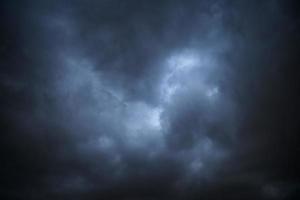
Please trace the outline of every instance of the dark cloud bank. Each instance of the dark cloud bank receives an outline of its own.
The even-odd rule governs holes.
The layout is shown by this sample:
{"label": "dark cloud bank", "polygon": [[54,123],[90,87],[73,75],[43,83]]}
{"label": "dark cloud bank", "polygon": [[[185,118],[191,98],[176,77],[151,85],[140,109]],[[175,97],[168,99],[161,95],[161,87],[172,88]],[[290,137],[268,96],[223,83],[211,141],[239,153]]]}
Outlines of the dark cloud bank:
{"label": "dark cloud bank", "polygon": [[299,160],[299,69],[300,22],[298,1],[243,1],[193,0],[189,1],[169,0],[119,0],[5,1],[0,2],[0,130],[1,134],[0,145],[0,199],[40,200],[65,199],[103,200],[110,199],[122,200],[257,199],[267,200],[300,199]]}

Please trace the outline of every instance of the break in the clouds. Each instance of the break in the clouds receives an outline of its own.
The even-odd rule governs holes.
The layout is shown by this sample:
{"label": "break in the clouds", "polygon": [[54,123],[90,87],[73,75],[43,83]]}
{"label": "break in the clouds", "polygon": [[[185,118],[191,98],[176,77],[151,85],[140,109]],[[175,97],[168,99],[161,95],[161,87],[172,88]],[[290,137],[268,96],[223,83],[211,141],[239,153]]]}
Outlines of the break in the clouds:
{"label": "break in the clouds", "polygon": [[105,0],[71,1],[13,1],[1,1],[0,77],[1,129],[0,197],[4,199],[114,199],[122,200],[133,199],[147,200],[190,199],[298,199],[300,189],[298,155],[299,108],[298,85],[299,15],[299,7],[292,1],[220,1],[216,0],[166,1]]}

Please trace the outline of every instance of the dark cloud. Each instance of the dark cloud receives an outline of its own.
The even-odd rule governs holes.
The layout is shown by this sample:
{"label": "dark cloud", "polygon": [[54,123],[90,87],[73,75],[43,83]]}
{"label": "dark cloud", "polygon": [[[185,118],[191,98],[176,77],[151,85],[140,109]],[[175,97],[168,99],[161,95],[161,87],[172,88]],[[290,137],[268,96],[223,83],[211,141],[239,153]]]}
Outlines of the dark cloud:
{"label": "dark cloud", "polygon": [[0,106],[1,131],[0,198],[8,199],[201,199],[298,199],[300,190],[298,154],[299,110],[299,69],[299,5],[293,1],[147,1],[94,1],[2,1],[0,8]]}

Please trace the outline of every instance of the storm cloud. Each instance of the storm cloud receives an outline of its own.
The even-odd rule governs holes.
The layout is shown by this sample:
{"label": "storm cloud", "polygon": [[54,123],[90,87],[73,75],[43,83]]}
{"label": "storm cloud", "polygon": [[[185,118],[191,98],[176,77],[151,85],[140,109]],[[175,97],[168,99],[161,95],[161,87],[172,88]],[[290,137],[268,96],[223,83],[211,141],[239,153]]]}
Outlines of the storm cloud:
{"label": "storm cloud", "polygon": [[0,112],[1,126],[0,199],[116,199],[120,200],[217,199],[298,199],[300,188],[298,155],[299,151],[299,69],[299,6],[293,1],[267,0],[263,1],[175,0],[156,1],[136,0],[104,0],[20,1],[15,0],[0,2]]}

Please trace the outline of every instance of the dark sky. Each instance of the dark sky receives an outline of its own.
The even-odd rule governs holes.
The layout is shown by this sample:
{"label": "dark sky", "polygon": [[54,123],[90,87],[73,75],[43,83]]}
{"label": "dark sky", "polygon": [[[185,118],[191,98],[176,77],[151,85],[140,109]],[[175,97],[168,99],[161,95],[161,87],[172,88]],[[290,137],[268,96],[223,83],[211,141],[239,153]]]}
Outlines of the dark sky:
{"label": "dark sky", "polygon": [[0,6],[0,199],[7,200],[200,200],[296,200],[300,199],[299,129],[300,59],[300,7],[296,1],[275,0],[73,0],[1,0]]}

